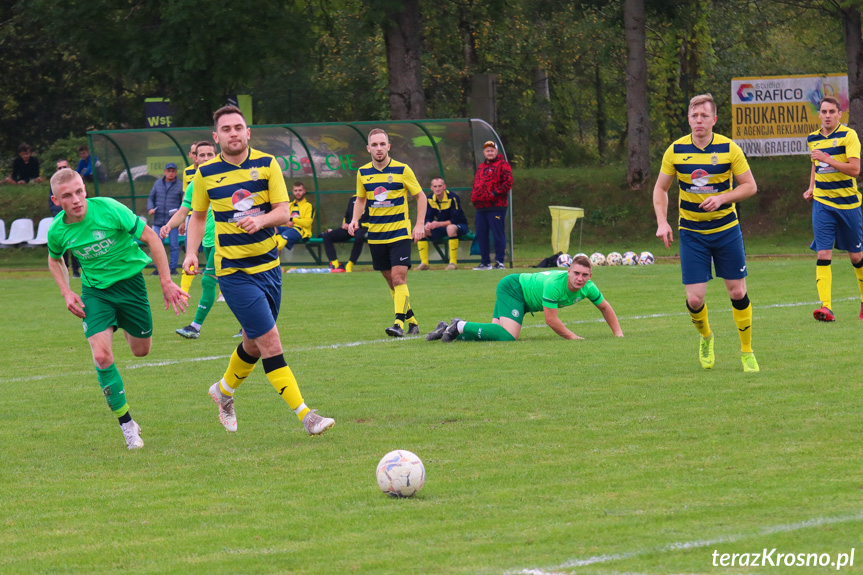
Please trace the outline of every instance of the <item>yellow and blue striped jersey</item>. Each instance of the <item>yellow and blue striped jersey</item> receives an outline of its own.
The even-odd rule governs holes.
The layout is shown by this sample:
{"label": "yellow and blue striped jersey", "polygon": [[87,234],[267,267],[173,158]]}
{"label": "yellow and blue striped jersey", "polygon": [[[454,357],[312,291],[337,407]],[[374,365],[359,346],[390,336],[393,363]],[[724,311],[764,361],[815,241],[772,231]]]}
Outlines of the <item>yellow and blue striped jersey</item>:
{"label": "yellow and blue striped jersey", "polygon": [[273,204],[289,201],[282,171],[274,157],[249,147],[246,159],[238,165],[225,161],[221,154],[200,166],[193,182],[192,210],[205,211],[211,206],[215,223],[215,264],[217,276],[222,276],[241,271],[250,274],[262,272],[279,266],[279,259],[274,228],[264,228],[253,234],[248,233],[236,226],[236,222],[248,216],[256,216],[271,212]]}
{"label": "yellow and blue striped jersey", "polygon": [[406,164],[390,159],[389,163],[380,171],[371,162],[359,168],[357,175],[357,196],[366,198],[369,212],[368,229],[366,240],[369,244],[385,244],[411,238],[411,229],[407,201],[407,192],[415,196],[423,191],[410,167]]}
{"label": "yellow and blue striped jersey", "polygon": [[710,143],[703,149],[694,145],[691,134],[677,140],[670,145],[663,156],[661,172],[667,175],[677,176],[680,190],[679,195],[679,229],[705,234],[717,233],[739,225],[735,203],[723,204],[713,212],[705,211],[698,206],[708,197],[732,190],[732,177],[749,171],[749,165],[740,147],[727,137],[715,133]]}
{"label": "yellow and blue striped jersey", "polygon": [[[813,161],[815,168],[815,188],[813,192],[813,199],[826,205],[839,209],[853,209],[861,206],[861,195],[857,187],[856,179],[841,172],[825,163]],[[808,135],[807,142],[810,152],[817,149],[827,154],[837,161],[847,163],[850,158],[860,158],[861,146],[856,131],[841,124],[830,134],[824,137],[819,130]]]}
{"label": "yellow and blue striped jersey", "polygon": [[193,164],[184,169],[183,176],[183,189],[187,188],[189,183],[192,181],[197,170],[197,167]]}
{"label": "yellow and blue striped jersey", "polygon": [[303,239],[307,239],[311,237],[312,233],[312,227],[315,216],[315,210],[313,205],[304,197],[299,202],[294,199],[290,201],[289,206],[291,219],[294,224],[294,229],[299,232]]}

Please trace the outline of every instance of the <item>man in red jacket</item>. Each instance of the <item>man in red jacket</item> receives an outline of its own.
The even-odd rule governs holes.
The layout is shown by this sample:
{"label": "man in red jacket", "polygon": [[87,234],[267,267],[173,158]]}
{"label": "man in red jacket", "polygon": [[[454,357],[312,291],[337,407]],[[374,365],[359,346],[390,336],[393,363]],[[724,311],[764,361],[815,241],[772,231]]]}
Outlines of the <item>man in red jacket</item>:
{"label": "man in red jacket", "polygon": [[[513,183],[512,170],[508,162],[499,156],[497,144],[493,141],[488,141],[483,144],[484,161],[480,164],[476,172],[471,195],[471,201],[476,209],[475,220],[476,237],[481,253],[481,264],[473,269],[478,270],[503,269],[506,246],[505,227],[505,220],[508,204],[508,195]],[[490,257],[489,230],[494,238],[496,263],[492,266]]]}

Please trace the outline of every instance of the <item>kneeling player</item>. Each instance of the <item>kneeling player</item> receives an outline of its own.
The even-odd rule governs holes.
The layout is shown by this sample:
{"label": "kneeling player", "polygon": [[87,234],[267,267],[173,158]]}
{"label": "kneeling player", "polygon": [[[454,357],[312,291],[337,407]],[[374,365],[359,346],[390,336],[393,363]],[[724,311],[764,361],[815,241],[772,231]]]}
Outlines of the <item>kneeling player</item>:
{"label": "kneeling player", "polygon": [[439,322],[437,328],[426,336],[429,341],[440,339],[446,343],[457,339],[476,341],[513,341],[519,338],[525,312],[543,312],[546,324],[556,333],[565,339],[584,339],[568,329],[558,317],[558,310],[587,298],[598,308],[615,336],[624,337],[614,310],[591,280],[592,272],[591,262],[584,256],[577,256],[566,272],[562,270],[508,275],[498,283],[497,294],[492,323],[474,323],[455,318],[449,325],[443,321]]}

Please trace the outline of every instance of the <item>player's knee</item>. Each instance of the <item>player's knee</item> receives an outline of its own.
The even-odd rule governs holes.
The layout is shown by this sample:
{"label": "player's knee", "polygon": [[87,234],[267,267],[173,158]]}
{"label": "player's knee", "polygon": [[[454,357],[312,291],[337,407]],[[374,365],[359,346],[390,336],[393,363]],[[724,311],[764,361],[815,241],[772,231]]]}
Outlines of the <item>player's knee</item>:
{"label": "player's knee", "polygon": [[136,357],[143,357],[148,355],[151,348],[151,344],[149,340],[145,343],[140,343],[136,345],[132,345],[131,348],[132,354]]}
{"label": "player's knee", "polygon": [[450,238],[452,238],[456,237],[458,229],[456,225],[451,224],[447,226],[447,233]]}
{"label": "player's knee", "polygon": [[113,354],[111,350],[97,350],[93,349],[93,357],[95,365],[100,369],[106,369],[111,366],[114,362]]}

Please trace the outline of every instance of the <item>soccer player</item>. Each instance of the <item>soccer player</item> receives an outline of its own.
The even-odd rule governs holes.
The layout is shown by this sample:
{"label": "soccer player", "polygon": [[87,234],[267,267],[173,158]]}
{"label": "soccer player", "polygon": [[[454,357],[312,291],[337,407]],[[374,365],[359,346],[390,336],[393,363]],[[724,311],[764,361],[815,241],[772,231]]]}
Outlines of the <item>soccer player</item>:
{"label": "soccer player", "polygon": [[280,226],[278,230],[277,245],[279,252],[286,247],[291,250],[294,245],[310,238],[312,234],[311,230],[315,216],[315,210],[311,203],[305,198],[306,190],[302,182],[298,181],[293,184],[292,191],[293,199],[289,205],[290,218],[286,226]]}
{"label": "soccer player", "polygon": [[183,176],[183,186],[184,190],[188,188],[186,187],[191,183],[197,168],[198,163],[196,159],[197,157],[197,150],[198,142],[193,142],[190,146],[190,150],[188,154],[189,159],[193,164],[184,169]]}
{"label": "soccer player", "polygon": [[416,270],[429,270],[429,240],[438,241],[448,237],[449,257],[449,263],[446,269],[451,270],[457,269],[457,256],[460,237],[469,233],[467,219],[461,207],[461,202],[458,195],[449,191],[443,178],[438,177],[431,180],[432,193],[428,197],[429,208],[426,213],[425,229],[426,235],[424,240],[417,243],[421,263]]}
{"label": "soccer player", "polygon": [[[177,315],[186,308],[186,296],[170,278],[167,259],[162,243],[154,231],[125,206],[110,198],[87,198],[83,179],[76,171],[58,170],[50,180],[54,203],[64,209],[53,221],[48,233],[49,267],[70,312],[83,320],[83,329],[91,349],[98,381],[110,408],[119,421],[128,449],[142,448],[141,429],[131,416],[125,393],[124,384],[115,364],[112,348],[114,330],[121,328],[134,356],[143,357],[149,353],[152,340],[152,317],[142,270],[153,260],[158,270],[166,311],[170,305]],[[79,261],[82,269],[82,292],[80,297],[70,288],[67,269],[62,257],[66,251],[72,251]],[[145,242],[150,249],[152,260],[138,247],[135,238]]]}
{"label": "soccer player", "polygon": [[[215,274],[214,251],[214,234],[215,224],[213,219],[212,210],[207,210],[206,225],[202,242],[206,263],[201,280],[202,291],[194,319],[189,325],[176,330],[177,335],[189,339],[197,339],[200,335],[201,328],[215,301],[218,284]],[[179,227],[182,232],[188,215],[191,210],[191,205],[193,193],[193,186],[191,182],[186,187],[184,199],[181,206],[168,223],[160,229],[160,236],[163,240],[172,229]],[[215,146],[213,142],[202,141],[195,144],[196,154],[193,166],[196,171],[198,166],[214,158],[215,154]],[[195,275],[186,274],[184,270],[181,280],[181,288],[188,294]]]}
{"label": "soccer player", "polygon": [[197,261],[197,250],[204,232],[207,209],[212,208],[215,224],[215,268],[220,288],[228,305],[242,326],[243,340],[231,356],[223,378],[209,387],[209,395],[218,406],[220,422],[229,433],[237,430],[237,421],[234,406],[234,393],[251,373],[260,357],[268,380],[297,416],[309,435],[320,435],[335,424],[333,419],[320,416],[306,406],[293,373],[286,363],[276,323],[280,309],[282,276],[276,246],[275,227],[286,224],[290,216],[287,191],[281,169],[273,156],[249,147],[250,130],[241,111],[235,106],[224,106],[214,113],[214,139],[222,150],[218,156],[200,166],[193,181],[192,212],[187,232],[187,251],[183,266],[186,273],[192,273]]}
{"label": "soccer player", "polygon": [[546,324],[558,335],[569,340],[584,339],[568,329],[558,317],[559,309],[587,299],[596,306],[616,337],[624,337],[618,319],[612,307],[592,281],[592,264],[585,255],[577,255],[567,271],[561,270],[506,275],[497,285],[492,323],[472,323],[456,318],[449,325],[441,320],[435,330],[426,336],[429,341],[440,339],[446,343],[458,339],[472,341],[514,341],[519,339],[525,312],[543,312]]}
{"label": "soccer player", "polygon": [[813,201],[812,220],[814,236],[810,249],[817,252],[816,287],[822,306],[813,312],[815,320],[827,322],[836,321],[832,308],[832,274],[831,265],[833,248],[847,251],[856,275],[861,295],[861,311],[858,319],[863,319],[863,236],[863,214],[861,210],[861,195],[857,188],[856,178],[860,173],[860,159],[861,145],[856,131],[840,124],[841,108],[838,100],[832,97],[823,97],[819,107],[820,129],[810,134],[807,139],[812,164],[809,187],[803,194],[804,200]]}
{"label": "soccer player", "polygon": [[[689,103],[688,119],[692,134],[679,138],[666,150],[653,192],[654,209],[658,227],[656,234],[668,249],[673,241],[673,231],[667,220],[668,190],[676,174],[679,184],[679,223],[682,278],[686,291],[686,305],[695,327],[700,334],[699,359],[704,370],[714,367],[714,335],[710,328],[705,300],[707,283],[711,278],[711,262],[715,268],[716,275],[723,278],[732,303],[732,311],[741,345],[741,360],[744,372],[758,372],[759,367],[752,350],[752,308],[747,292],[745,278],[747,274],[743,239],[734,204],[756,194],[757,186],[742,150],[731,139],[712,132],[717,119],[715,102],[709,93],[693,97]],[[737,186],[732,188],[732,177],[736,178]]]}
{"label": "soccer player", "polygon": [[[367,238],[374,269],[380,271],[388,284],[395,306],[395,324],[385,329],[386,334],[392,337],[404,337],[405,321],[409,324],[408,335],[419,334],[418,323],[410,304],[409,292],[406,282],[407,272],[411,265],[411,237],[416,243],[425,237],[424,225],[427,206],[427,200],[412,170],[408,165],[389,158],[390,144],[387,133],[381,129],[372,129],[368,135],[367,148],[373,161],[359,168],[357,175],[357,198],[348,231],[353,236],[360,225],[360,220],[369,202],[369,216]],[[408,193],[417,200],[417,222],[412,234],[407,203]]]}

